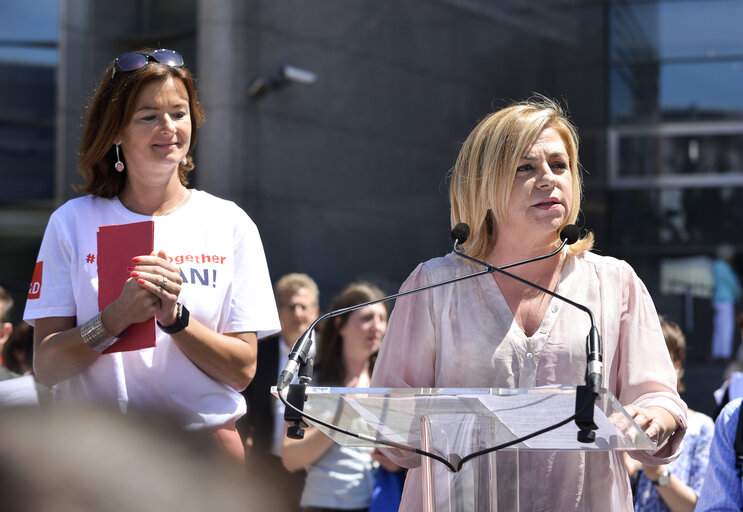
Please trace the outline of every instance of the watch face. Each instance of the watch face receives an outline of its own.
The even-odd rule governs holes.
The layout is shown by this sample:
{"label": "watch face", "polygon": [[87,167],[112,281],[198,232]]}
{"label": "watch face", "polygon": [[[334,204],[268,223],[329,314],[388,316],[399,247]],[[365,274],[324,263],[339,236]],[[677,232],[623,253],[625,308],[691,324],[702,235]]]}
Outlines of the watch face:
{"label": "watch face", "polygon": [[665,486],[669,484],[670,480],[670,472],[666,471],[664,472],[658,476],[657,481],[657,485],[660,486]]}

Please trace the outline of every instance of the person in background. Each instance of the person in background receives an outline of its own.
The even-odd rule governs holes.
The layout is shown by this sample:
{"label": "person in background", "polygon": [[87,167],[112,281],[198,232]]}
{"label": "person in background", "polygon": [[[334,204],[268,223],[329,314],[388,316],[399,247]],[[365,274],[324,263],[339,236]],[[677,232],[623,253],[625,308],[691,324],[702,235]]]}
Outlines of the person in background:
{"label": "person in background", "polygon": [[[700,412],[689,409],[687,419],[687,430],[682,451],[679,458],[665,465],[654,465],[642,464],[629,457],[625,457],[632,482],[636,482],[635,512],[686,512],[694,510],[703,484],[709,458],[709,451],[714,432],[714,422],[710,417]],[[674,322],[661,315],[660,319],[665,341],[678,376],[678,392],[684,391],[683,378],[686,350],[686,340],[681,328]]]}
{"label": "person in background", "polygon": [[[36,390],[35,397],[27,396],[28,404],[35,404],[48,405],[52,399],[51,390],[39,382],[33,374],[33,328],[25,322],[19,322],[14,328],[8,339],[2,347],[1,353],[3,357],[4,365],[0,365],[0,381],[21,377],[33,378],[33,384]],[[4,390],[0,389],[0,402],[2,402]]]}
{"label": "person in background", "polygon": [[735,303],[740,299],[741,293],[740,283],[731,265],[735,256],[735,252],[731,245],[721,245],[717,251],[717,257],[713,263],[712,269],[714,285],[712,301],[714,312],[712,344],[711,356],[715,361],[728,362],[732,354],[735,329]]}
{"label": "person in background", "polygon": [[[23,317],[35,330],[34,372],[42,383],[54,387],[55,403],[83,402],[116,407],[123,413],[147,411],[174,415],[187,430],[208,430],[226,453],[244,465],[244,449],[234,424],[247,408],[240,392],[249,384],[256,370],[257,340],[280,330],[266,261],[257,227],[244,211],[234,203],[188,187],[197,132],[204,119],[191,74],[178,51],[145,49],[119,55],[106,69],[90,102],[80,146],[78,167],[85,181],[85,196],[72,199],[52,213],[42,241]],[[97,232],[101,226],[128,224],[152,220],[154,227],[154,252],[135,256],[124,271],[128,277],[117,299],[99,312],[98,291]],[[133,323],[156,322],[156,346],[138,350],[108,353]]]}
{"label": "person in background", "polygon": [[[370,505],[374,486],[375,463],[372,457],[372,449],[365,447],[350,447],[339,445],[313,425],[306,429],[303,439],[293,439],[283,436],[281,457],[288,471],[307,470],[307,476],[301,499],[302,511],[309,512],[340,510],[366,511]],[[325,321],[320,334],[313,380],[313,385],[327,386],[368,388],[378,350],[387,325],[387,311],[384,304],[377,303]],[[384,297],[382,291],[377,287],[368,283],[352,283],[345,288],[331,301],[330,312]]]}
{"label": "person in background", "polygon": [[[0,285],[0,351],[3,345],[13,331],[13,325],[10,319],[10,313],[14,305],[14,301],[8,292]],[[2,357],[0,354],[0,365],[4,364]]]}
{"label": "person in background", "polygon": [[[735,357],[728,363],[723,374],[723,380],[722,384],[713,394],[717,407],[714,417],[717,418],[723,408],[729,401],[743,396],[743,345],[742,343]],[[736,314],[736,320],[737,332],[743,335],[743,312]]]}
{"label": "person in background", "polygon": [[[255,378],[243,393],[247,401],[248,411],[237,423],[237,427],[246,442],[247,457],[258,460],[265,471],[271,471],[282,484],[282,493],[276,497],[282,499],[289,505],[297,509],[304,484],[305,472],[301,470],[291,473],[284,468],[281,459],[281,446],[284,433],[284,404],[270,393],[270,387],[276,385],[279,375],[286,365],[290,351],[295,341],[319,317],[319,288],[310,276],[300,273],[291,273],[281,277],[274,285],[274,294],[282,331],[277,335],[264,339],[258,344],[257,367]],[[314,357],[314,345],[308,357]]]}
{"label": "person in background", "polygon": [[15,327],[5,343],[2,347],[2,357],[4,365],[9,369],[14,372],[21,375],[33,374],[33,328],[25,322],[20,322]]}
{"label": "person in background", "polygon": [[737,398],[728,403],[722,410],[715,423],[715,431],[711,445],[709,463],[695,512],[730,511],[738,511],[743,510],[743,476],[741,472],[743,467],[738,467],[735,445],[737,439],[740,443],[743,439],[737,438],[739,429],[741,403],[743,399]]}
{"label": "person in background", "polygon": [[[586,335],[592,327],[587,313],[507,276],[493,273],[397,298],[372,379],[372,387],[413,388],[528,388],[559,385],[576,386],[586,383]],[[547,98],[538,96],[492,113],[479,122],[463,144],[453,170],[450,185],[451,226],[466,222],[472,231],[462,248],[470,255],[496,267],[550,253],[559,245],[561,228],[576,221],[582,200],[577,131],[559,104]],[[603,344],[603,387],[613,393],[647,436],[659,442],[657,452],[632,452],[631,456],[648,465],[666,464],[679,455],[686,424],[686,406],[676,391],[676,377],[651,298],[644,284],[626,262],[592,253],[592,234],[563,249],[557,256],[512,268],[512,273],[591,309],[598,317],[596,322]],[[632,495],[621,453],[608,451],[518,452],[519,498],[522,510],[632,510]],[[471,273],[482,267],[452,253],[420,264],[401,287],[402,292]],[[400,510],[421,510],[423,473],[420,456],[386,450],[396,463],[409,468]],[[510,478],[498,478],[507,485]]]}

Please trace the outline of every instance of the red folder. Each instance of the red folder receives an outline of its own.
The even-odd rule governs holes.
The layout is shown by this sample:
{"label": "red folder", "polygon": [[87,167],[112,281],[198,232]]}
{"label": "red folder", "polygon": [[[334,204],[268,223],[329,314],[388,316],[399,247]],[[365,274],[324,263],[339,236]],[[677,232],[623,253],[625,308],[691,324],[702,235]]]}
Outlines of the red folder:
{"label": "red folder", "polygon": [[[98,301],[99,310],[101,311],[120,296],[124,283],[131,277],[128,267],[132,265],[132,258],[136,256],[148,255],[152,253],[154,244],[154,221],[145,221],[131,224],[100,226],[97,235],[98,283],[99,284]],[[156,338],[155,319],[151,318],[147,321],[129,326],[124,337],[103,352],[108,353],[138,350],[144,348],[154,347]]]}

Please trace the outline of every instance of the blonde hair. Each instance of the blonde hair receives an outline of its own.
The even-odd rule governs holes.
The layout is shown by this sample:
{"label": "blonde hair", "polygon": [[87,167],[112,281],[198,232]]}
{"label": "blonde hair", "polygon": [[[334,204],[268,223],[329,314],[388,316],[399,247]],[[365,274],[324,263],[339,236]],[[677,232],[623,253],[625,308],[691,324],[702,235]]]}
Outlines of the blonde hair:
{"label": "blonde hair", "polygon": [[[451,227],[463,221],[470,226],[471,235],[464,245],[469,254],[476,258],[485,258],[495,245],[498,224],[505,221],[507,208],[519,161],[545,128],[553,128],[558,132],[567,150],[573,185],[573,199],[566,221],[555,233],[555,245],[559,244],[559,231],[565,225],[574,223],[578,217],[582,194],[582,180],[579,172],[577,131],[558,102],[537,94],[528,100],[520,102],[488,115],[478,123],[463,144],[451,174],[450,185]],[[590,233],[568,248],[569,252],[575,255],[592,248],[594,235]]]}
{"label": "blonde hair", "polygon": [[301,289],[306,289],[310,291],[314,297],[314,305],[319,305],[319,289],[315,281],[309,275],[302,273],[291,273],[283,276],[274,284],[274,291],[275,301],[279,307],[283,306],[284,295],[287,293],[295,293]]}

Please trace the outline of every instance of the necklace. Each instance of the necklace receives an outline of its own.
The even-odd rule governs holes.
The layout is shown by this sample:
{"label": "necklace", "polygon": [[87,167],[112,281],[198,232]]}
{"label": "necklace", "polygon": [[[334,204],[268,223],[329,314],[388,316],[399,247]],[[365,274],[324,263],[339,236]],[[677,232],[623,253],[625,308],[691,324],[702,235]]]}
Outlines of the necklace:
{"label": "necklace", "polygon": [[[171,214],[177,210],[186,203],[186,202],[190,197],[191,193],[190,189],[185,188],[185,191],[181,200],[177,205],[164,213],[163,213],[158,216],[166,216]],[[131,212],[136,213],[141,215],[143,214],[133,209],[128,206],[122,201],[119,196],[119,200],[124,207]]]}
{"label": "necklace", "polygon": [[186,188],[182,200],[174,207],[166,212],[161,215],[165,216],[169,215],[179,209],[189,198],[191,194],[191,190]]}

